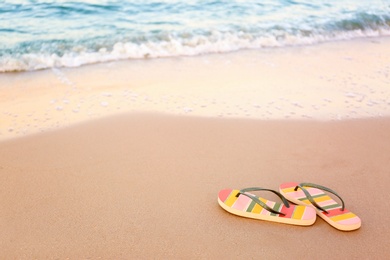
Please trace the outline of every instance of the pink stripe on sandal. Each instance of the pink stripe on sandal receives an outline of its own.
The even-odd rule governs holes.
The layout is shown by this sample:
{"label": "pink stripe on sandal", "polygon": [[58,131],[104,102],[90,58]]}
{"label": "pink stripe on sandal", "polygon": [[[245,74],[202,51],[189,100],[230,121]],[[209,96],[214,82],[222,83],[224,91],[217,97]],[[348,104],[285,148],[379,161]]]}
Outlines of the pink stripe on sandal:
{"label": "pink stripe on sandal", "polygon": [[[259,188],[248,188],[243,190],[225,189],[220,191],[218,195],[218,202],[221,207],[228,212],[239,216],[256,219],[288,224],[305,226],[312,225],[316,219],[316,213],[314,209],[310,207],[290,204],[287,201],[280,193],[272,190]],[[274,202],[257,196],[250,192],[263,190],[271,191],[276,194],[281,198],[283,203]]]}
{"label": "pink stripe on sandal", "polygon": [[[360,228],[361,224],[360,218],[348,210],[344,208],[344,202],[338,194],[330,189],[316,184],[291,182],[280,185],[279,192],[290,201],[299,205],[306,205],[312,207],[316,211],[318,215],[335,228],[344,231],[351,231]],[[326,191],[334,194],[340,199],[342,203],[341,205],[335,201],[323,191]]]}

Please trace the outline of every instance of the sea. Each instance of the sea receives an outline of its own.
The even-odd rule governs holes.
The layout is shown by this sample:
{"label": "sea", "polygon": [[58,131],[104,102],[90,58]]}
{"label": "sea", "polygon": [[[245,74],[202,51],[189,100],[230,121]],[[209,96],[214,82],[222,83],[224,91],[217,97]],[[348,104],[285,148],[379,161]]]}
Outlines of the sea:
{"label": "sea", "polygon": [[165,57],[192,56],[213,53],[224,53],[247,49],[280,48],[299,45],[311,45],[331,41],[347,40],[357,38],[390,36],[390,0],[164,0],[75,0],[71,1],[59,0],[0,0],[0,72],[28,71],[64,67],[76,67],[88,64],[130,59],[151,59]]}

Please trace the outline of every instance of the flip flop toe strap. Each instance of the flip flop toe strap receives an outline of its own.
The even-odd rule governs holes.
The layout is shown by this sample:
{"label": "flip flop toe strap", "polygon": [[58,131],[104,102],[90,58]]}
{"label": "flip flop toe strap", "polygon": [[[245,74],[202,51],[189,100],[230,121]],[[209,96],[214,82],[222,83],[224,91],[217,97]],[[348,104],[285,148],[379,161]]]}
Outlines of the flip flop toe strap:
{"label": "flip flop toe strap", "polygon": [[303,191],[307,198],[314,206],[320,210],[325,211],[323,212],[329,213],[329,212],[317,204],[314,199],[308,191],[303,187],[308,187],[317,188],[321,190],[326,191],[333,194],[339,198],[342,203],[342,207],[341,210],[343,211],[345,207],[345,204],[341,197],[334,191],[329,188],[317,184],[309,183],[300,183],[295,187],[294,191],[297,191],[299,187],[302,191]]}
{"label": "flip flop toe strap", "polygon": [[254,191],[268,191],[272,192],[278,196],[282,201],[284,205],[288,208],[290,207],[289,203],[288,202],[283,196],[283,195],[276,191],[270,189],[266,189],[257,187],[253,187],[251,188],[246,188],[241,190],[237,193],[236,197],[238,197],[240,194],[248,197],[254,201],[262,207],[267,210],[273,213],[278,214],[285,216],[286,214],[273,209],[257,198],[257,197],[250,194],[245,193],[247,192]]}

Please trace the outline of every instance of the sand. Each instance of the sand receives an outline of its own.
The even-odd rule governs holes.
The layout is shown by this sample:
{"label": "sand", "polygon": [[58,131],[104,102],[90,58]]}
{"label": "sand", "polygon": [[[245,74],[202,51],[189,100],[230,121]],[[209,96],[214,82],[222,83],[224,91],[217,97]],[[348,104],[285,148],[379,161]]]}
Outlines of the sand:
{"label": "sand", "polygon": [[390,116],[390,37],[382,37],[296,47],[242,51],[234,53],[175,58],[138,60],[106,63],[76,68],[61,68],[36,72],[0,74],[0,140],[58,128],[87,120],[123,113],[141,113],[145,112],[193,116],[234,118],[338,120],[360,118]]}
{"label": "sand", "polygon": [[[2,259],[44,259],[48,258],[71,259],[223,259],[281,259],[287,257],[305,259],[345,259],[382,259],[389,255],[390,228],[387,217],[389,206],[390,118],[356,120],[333,122],[297,121],[265,121],[249,119],[220,119],[144,114],[131,114],[107,118],[55,131],[2,142],[0,148],[0,206],[0,238]],[[218,191],[224,188],[241,188],[255,186],[277,189],[279,184],[287,181],[305,181],[317,183],[333,188],[342,196],[348,209],[362,218],[362,228],[356,231],[348,232],[338,231],[319,218],[313,226],[301,227],[243,218],[232,215],[220,208],[217,202]],[[264,198],[277,199],[272,195],[263,193]]]}
{"label": "sand", "polygon": [[[235,53],[182,58],[114,62],[69,69],[56,69],[33,72],[0,74],[0,259],[276,259],[294,258],[305,259],[383,259],[389,256],[390,227],[387,223],[390,199],[387,186],[390,182],[390,38],[376,38],[288,48],[244,51]],[[347,208],[362,218],[362,228],[352,232],[338,231],[319,218],[312,227],[300,227],[237,217],[223,210],[216,201],[220,189],[258,186],[277,190],[280,183],[289,181],[317,183],[334,189],[343,197]],[[276,200],[275,195],[263,193],[263,197]]]}

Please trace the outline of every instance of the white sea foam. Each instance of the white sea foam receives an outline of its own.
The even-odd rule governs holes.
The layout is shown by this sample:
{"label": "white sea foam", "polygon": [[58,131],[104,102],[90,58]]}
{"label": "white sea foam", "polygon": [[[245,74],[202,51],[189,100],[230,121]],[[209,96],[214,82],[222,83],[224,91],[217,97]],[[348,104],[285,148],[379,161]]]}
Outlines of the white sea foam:
{"label": "white sea foam", "polygon": [[[46,1],[22,0],[0,2],[0,11],[3,23],[0,23],[0,72],[35,70],[64,67],[76,67],[88,64],[127,59],[141,59],[200,55],[210,53],[222,53],[240,50],[315,44],[329,41],[350,39],[360,37],[390,36],[390,7],[381,0],[360,0],[351,5],[350,0],[330,1],[320,0],[309,3],[305,1],[280,1],[264,0],[259,3],[251,1],[204,1],[200,0],[186,1],[164,1],[158,2],[150,0],[138,1],[101,1],[97,4],[90,1]],[[63,77],[63,84],[74,84]]]}
{"label": "white sea foam", "polygon": [[[21,54],[16,56],[4,55],[0,57],[0,72],[21,71],[37,70],[50,68],[71,67],[77,67],[82,65],[120,60],[129,59],[137,59],[158,58],[184,56],[193,56],[212,53],[223,53],[246,49],[258,49],[262,48],[307,45],[330,41],[351,39],[365,37],[390,36],[390,30],[373,31],[369,30],[364,31],[358,30],[353,31],[341,32],[334,35],[314,35],[309,37],[305,37],[293,35],[286,35],[283,39],[279,39],[271,35],[254,39],[242,38],[231,33],[225,34],[218,40],[212,40],[203,36],[195,37],[191,40],[183,40],[173,39],[168,42],[149,42],[140,44],[136,44],[131,42],[116,42],[110,52],[106,49],[101,49],[96,52],[90,52],[82,51],[78,53],[74,52],[66,53],[61,56],[56,54],[36,53]],[[71,84],[60,73],[58,76],[64,79],[64,83]]]}

